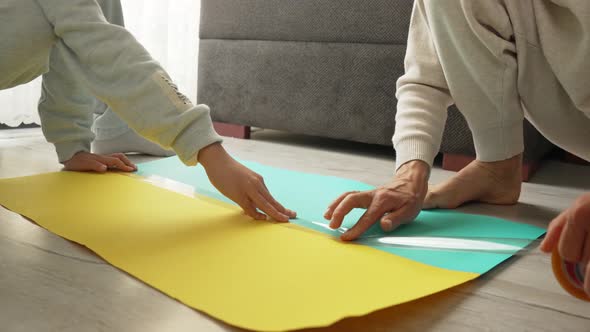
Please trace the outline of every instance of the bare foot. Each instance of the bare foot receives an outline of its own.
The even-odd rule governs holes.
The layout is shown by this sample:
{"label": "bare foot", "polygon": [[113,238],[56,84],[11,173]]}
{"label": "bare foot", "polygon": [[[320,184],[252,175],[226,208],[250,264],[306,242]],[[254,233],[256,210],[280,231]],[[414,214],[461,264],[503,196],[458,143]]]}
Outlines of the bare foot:
{"label": "bare foot", "polygon": [[425,200],[423,207],[425,209],[438,208],[455,208],[467,202],[475,201],[493,204],[506,205],[516,204],[520,196],[522,179],[522,155],[518,155],[510,159],[496,162],[484,162],[475,160],[450,179],[443,183],[430,188]]}

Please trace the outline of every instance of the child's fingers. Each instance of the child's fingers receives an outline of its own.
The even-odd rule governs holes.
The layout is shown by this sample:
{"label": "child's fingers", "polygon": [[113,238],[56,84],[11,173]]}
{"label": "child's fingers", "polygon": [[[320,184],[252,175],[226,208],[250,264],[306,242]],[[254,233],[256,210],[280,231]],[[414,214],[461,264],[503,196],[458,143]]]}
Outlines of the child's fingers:
{"label": "child's fingers", "polygon": [[103,163],[109,167],[107,168],[113,169],[117,169],[123,171],[130,172],[135,170],[133,167],[127,166],[124,162],[117,158],[113,157],[99,156],[99,161]]}
{"label": "child's fingers", "polygon": [[543,240],[540,246],[541,250],[547,253],[551,253],[557,245],[561,236],[566,221],[568,210],[566,210],[559,214],[556,218],[552,220],[548,228],[547,234]]}
{"label": "child's fingers", "polygon": [[131,162],[125,154],[121,153],[115,153],[117,154],[113,154],[110,156],[120,160],[126,165],[133,168],[135,170],[137,170],[137,166]]}
{"label": "child's fingers", "polygon": [[243,210],[245,214],[256,220],[266,220],[266,215],[263,214],[257,211],[256,207],[249,200],[245,203],[240,205],[240,206]]}
{"label": "child's fingers", "polygon": [[99,161],[91,159],[87,159],[83,161],[77,166],[80,168],[75,171],[92,171],[100,173],[105,173],[108,169],[107,165],[104,164]]}
{"label": "child's fingers", "polygon": [[102,173],[106,172],[108,170],[108,166],[104,164],[94,160],[90,160],[88,164],[90,169],[97,172]]}
{"label": "child's fingers", "polygon": [[289,217],[285,214],[280,212],[261,195],[257,190],[253,190],[249,195],[251,200],[255,203],[256,207],[258,208],[271,217],[278,221],[285,222],[289,221]]}
{"label": "child's fingers", "polygon": [[296,218],[297,218],[297,212],[289,209],[286,209],[285,214],[287,214],[291,219]]}
{"label": "child's fingers", "polygon": [[86,158],[84,159],[73,159],[64,164],[65,170],[70,171],[86,172],[91,171],[101,173],[107,172],[108,166],[94,159]]}
{"label": "child's fingers", "polygon": [[281,213],[286,215],[290,218],[294,218],[296,217],[296,213],[295,212],[285,208],[284,206],[274,199],[274,198],[270,193],[264,182],[260,182],[259,191],[260,194],[277,210]]}

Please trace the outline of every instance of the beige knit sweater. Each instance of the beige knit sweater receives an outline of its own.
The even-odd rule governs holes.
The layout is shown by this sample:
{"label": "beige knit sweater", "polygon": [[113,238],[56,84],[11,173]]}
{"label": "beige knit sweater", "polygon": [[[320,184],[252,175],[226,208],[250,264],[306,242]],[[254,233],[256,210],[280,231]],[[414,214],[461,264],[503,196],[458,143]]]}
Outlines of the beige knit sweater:
{"label": "beige knit sweater", "polygon": [[397,93],[398,103],[395,134],[393,140],[397,155],[397,168],[410,160],[421,160],[431,165],[439,150],[448,108],[454,102],[465,116],[473,133],[477,158],[484,161],[505,160],[523,151],[523,131],[522,123],[524,116],[555,144],[590,161],[590,60],[590,0],[417,0],[414,6],[405,61],[406,73],[398,81]]}

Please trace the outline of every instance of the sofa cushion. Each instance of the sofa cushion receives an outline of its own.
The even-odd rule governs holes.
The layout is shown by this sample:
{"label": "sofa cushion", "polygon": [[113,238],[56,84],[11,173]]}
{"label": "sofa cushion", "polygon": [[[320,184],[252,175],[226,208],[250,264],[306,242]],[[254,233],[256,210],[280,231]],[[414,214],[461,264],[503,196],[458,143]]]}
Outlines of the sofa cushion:
{"label": "sofa cushion", "polygon": [[276,40],[283,41],[370,43],[406,44],[409,23],[413,2],[408,0],[371,0],[365,1],[351,0],[202,0],[200,35],[202,39]]}
{"label": "sofa cushion", "polygon": [[200,48],[198,102],[208,104],[211,108],[211,116],[216,121],[288,131],[368,143],[391,145],[391,137],[394,131],[396,102],[395,97],[395,82],[403,70],[402,59],[405,52],[405,46],[380,44],[312,43],[281,41],[203,40]]}

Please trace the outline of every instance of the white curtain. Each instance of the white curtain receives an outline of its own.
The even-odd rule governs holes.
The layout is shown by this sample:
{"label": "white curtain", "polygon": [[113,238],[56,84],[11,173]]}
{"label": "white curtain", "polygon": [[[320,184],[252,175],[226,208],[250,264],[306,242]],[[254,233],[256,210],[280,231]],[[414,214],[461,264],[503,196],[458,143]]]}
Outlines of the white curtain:
{"label": "white curtain", "polygon": [[[198,36],[200,5],[200,0],[161,0],[155,1],[133,0],[121,0],[125,18],[126,27],[166,70],[177,84],[182,92],[194,102],[196,102],[198,45]],[[21,124],[39,123],[39,118],[37,112],[37,103],[40,96],[40,77],[32,82],[12,89],[0,91],[0,123],[12,126],[17,126]]]}

